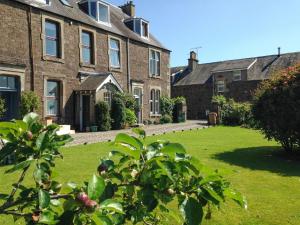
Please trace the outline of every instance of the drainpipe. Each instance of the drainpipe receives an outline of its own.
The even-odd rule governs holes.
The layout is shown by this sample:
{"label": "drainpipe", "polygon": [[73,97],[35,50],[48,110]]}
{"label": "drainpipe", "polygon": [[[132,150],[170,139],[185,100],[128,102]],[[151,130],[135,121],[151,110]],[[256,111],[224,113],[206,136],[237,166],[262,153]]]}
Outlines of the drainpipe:
{"label": "drainpipe", "polygon": [[32,31],[32,8],[33,7],[29,6],[29,11],[27,11],[28,29],[29,48],[29,52],[30,64],[31,68],[30,73],[31,78],[30,89],[32,91],[34,91],[34,69],[33,52],[33,48]]}
{"label": "drainpipe", "polygon": [[129,51],[130,40],[131,39],[127,38],[126,50],[127,52],[127,87],[129,94],[131,91],[131,87],[130,83],[131,79],[130,70],[130,49]]}

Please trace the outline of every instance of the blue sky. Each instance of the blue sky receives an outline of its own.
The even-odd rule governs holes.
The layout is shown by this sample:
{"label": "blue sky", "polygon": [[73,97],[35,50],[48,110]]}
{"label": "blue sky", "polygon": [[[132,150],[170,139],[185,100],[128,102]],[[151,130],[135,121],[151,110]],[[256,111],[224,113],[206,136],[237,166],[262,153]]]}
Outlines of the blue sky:
{"label": "blue sky", "polygon": [[[199,46],[203,47],[199,51],[199,59],[201,63],[263,55],[276,54],[278,46],[281,46],[283,53],[288,52],[300,51],[300,0],[184,0],[134,0],[136,7],[136,14],[150,21],[150,30],[166,47],[172,50],[171,61],[171,66],[187,65],[187,60],[190,49]],[[106,0],[117,5],[123,4],[126,0]]]}

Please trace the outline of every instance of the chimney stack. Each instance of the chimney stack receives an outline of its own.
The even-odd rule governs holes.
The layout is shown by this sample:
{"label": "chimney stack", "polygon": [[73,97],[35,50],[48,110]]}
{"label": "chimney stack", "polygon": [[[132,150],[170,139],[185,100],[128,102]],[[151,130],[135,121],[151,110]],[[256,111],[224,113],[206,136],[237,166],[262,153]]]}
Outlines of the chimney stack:
{"label": "chimney stack", "polygon": [[281,47],[278,47],[278,57],[282,56],[281,55]]}
{"label": "chimney stack", "polygon": [[198,65],[198,61],[196,52],[192,51],[190,53],[190,57],[188,61],[189,62],[188,66],[191,71],[193,71],[196,67]]}
{"label": "chimney stack", "polygon": [[125,5],[121,6],[120,7],[124,13],[130,16],[131,17],[135,17],[135,4],[134,6],[133,1],[128,1]]}

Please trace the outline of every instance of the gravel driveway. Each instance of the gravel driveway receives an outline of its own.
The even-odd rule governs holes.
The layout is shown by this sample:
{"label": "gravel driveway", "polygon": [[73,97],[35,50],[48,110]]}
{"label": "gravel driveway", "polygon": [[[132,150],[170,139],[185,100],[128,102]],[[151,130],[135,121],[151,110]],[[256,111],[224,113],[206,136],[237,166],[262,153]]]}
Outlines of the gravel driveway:
{"label": "gravel driveway", "polygon": [[[157,135],[171,132],[176,131],[193,129],[200,128],[198,129],[206,128],[207,126],[207,121],[191,120],[189,120],[185,122],[186,123],[155,125],[151,125],[142,127],[146,132],[148,137],[154,134]],[[68,144],[68,146],[72,146],[84,144],[89,144],[108,141],[113,140],[118,133],[123,133],[132,134],[132,133],[131,129],[125,129],[127,130],[109,131],[105,132],[83,133],[77,133],[73,135],[74,141]]]}

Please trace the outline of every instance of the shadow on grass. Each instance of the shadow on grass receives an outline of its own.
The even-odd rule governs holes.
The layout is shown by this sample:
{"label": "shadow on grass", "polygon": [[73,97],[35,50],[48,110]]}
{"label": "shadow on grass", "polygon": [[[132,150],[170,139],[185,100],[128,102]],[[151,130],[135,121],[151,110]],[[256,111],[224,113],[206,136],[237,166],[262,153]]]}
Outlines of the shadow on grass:
{"label": "shadow on grass", "polygon": [[284,176],[300,176],[300,154],[296,153],[289,155],[285,152],[279,147],[264,146],[262,147],[256,147],[236,149],[231,152],[225,152],[213,155],[213,158],[224,162],[229,164],[251,169],[254,170],[262,170],[280,174]]}

